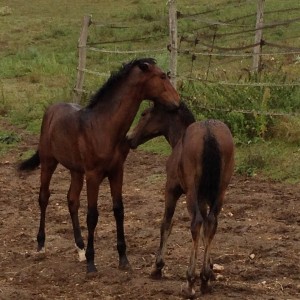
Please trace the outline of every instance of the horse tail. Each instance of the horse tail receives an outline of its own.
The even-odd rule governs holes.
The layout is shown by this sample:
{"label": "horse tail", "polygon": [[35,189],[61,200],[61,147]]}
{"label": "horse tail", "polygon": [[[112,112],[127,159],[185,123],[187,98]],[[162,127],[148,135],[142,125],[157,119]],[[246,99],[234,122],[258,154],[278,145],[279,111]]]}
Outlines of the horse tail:
{"label": "horse tail", "polygon": [[209,124],[206,123],[207,131],[203,138],[204,143],[202,155],[202,175],[200,180],[199,191],[199,199],[204,198],[207,202],[210,208],[209,216],[211,216],[219,212],[217,212],[219,205],[218,200],[218,196],[220,192],[221,171],[221,167],[222,159],[220,150],[218,142],[213,134],[209,128]]}
{"label": "horse tail", "polygon": [[39,152],[38,149],[35,154],[33,156],[26,160],[22,162],[18,165],[18,170],[21,171],[30,171],[35,169],[40,165],[40,161]]}

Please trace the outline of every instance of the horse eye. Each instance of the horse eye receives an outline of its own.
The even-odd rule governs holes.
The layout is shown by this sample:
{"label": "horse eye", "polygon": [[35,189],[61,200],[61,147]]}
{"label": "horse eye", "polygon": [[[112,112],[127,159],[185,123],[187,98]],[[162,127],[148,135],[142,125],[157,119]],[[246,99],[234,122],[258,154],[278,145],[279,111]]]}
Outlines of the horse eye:
{"label": "horse eye", "polygon": [[167,77],[167,76],[164,72],[161,76],[161,79],[166,79]]}

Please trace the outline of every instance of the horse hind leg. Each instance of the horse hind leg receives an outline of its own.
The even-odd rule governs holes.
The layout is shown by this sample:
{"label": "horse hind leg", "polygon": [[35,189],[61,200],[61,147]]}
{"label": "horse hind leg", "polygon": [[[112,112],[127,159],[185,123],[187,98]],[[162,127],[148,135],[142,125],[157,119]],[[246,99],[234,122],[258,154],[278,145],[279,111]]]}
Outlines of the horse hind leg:
{"label": "horse hind leg", "polygon": [[72,222],[74,236],[76,247],[78,252],[79,260],[80,262],[86,260],[85,254],[84,243],[81,233],[80,225],[78,215],[78,210],[80,206],[80,195],[83,185],[84,174],[76,172],[71,172],[71,182],[67,197],[68,201],[68,206],[70,215]]}
{"label": "horse hind leg", "polygon": [[[217,230],[218,222],[217,218],[221,207],[217,207],[211,209],[208,215],[205,219],[203,224],[203,228],[202,237],[204,245],[204,249],[203,266],[200,274],[201,284],[201,291],[203,294],[207,293],[211,291],[211,289],[208,284],[209,280],[214,280],[215,278],[213,271],[213,266],[210,253],[211,251],[211,244]],[[217,203],[221,203],[219,200],[223,198],[220,196]]]}
{"label": "horse hind leg", "polygon": [[38,241],[37,251],[40,255],[41,254],[45,253],[45,222],[46,210],[48,205],[50,194],[50,192],[49,187],[52,176],[58,164],[56,160],[53,160],[42,163],[41,164],[41,174],[40,181],[41,179],[39,195],[40,217],[40,221],[39,228],[37,236],[37,243]]}
{"label": "horse hind leg", "polygon": [[182,292],[185,297],[190,299],[195,297],[195,286],[196,278],[195,273],[198,254],[200,232],[203,221],[203,219],[198,206],[196,193],[195,191],[191,193],[187,193],[187,204],[189,213],[191,217],[191,225],[190,227],[193,243],[191,250],[190,260],[189,265],[186,276],[187,277],[187,281],[186,285],[182,287]]}
{"label": "horse hind leg", "polygon": [[156,279],[162,279],[162,270],[165,264],[164,258],[167,246],[167,242],[171,232],[172,226],[172,220],[175,210],[177,202],[182,193],[182,192],[177,189],[166,188],[165,197],[165,207],[164,216],[161,224],[160,235],[160,246],[158,251],[156,255],[156,259],[155,263],[151,272],[151,278]]}

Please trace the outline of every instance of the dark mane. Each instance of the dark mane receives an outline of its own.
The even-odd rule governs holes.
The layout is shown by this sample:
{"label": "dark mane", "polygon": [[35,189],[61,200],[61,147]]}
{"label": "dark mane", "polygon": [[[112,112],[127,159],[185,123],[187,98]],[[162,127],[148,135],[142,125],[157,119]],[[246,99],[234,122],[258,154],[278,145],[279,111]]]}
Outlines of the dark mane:
{"label": "dark mane", "polygon": [[111,91],[114,90],[115,85],[128,75],[131,70],[136,66],[138,66],[144,63],[149,63],[147,64],[155,65],[156,64],[156,60],[152,58],[143,58],[141,59],[135,59],[131,61],[126,64],[123,64],[119,70],[115,72],[112,72],[111,76],[109,78],[103,86],[92,96],[88,105],[86,106],[89,108],[93,108],[98,102],[103,100],[105,95]]}
{"label": "dark mane", "polygon": [[181,120],[185,122],[187,126],[195,122],[196,120],[192,112],[191,111],[183,101],[182,102],[181,100],[180,105],[177,111],[177,112],[180,116]]}
{"label": "dark mane", "polygon": [[186,104],[182,101],[181,101],[178,109],[177,109],[173,111],[166,110],[165,107],[158,103],[157,103],[151,108],[153,109],[157,109],[158,111],[162,110],[163,111],[169,115],[173,117],[172,115],[176,115],[179,116],[180,120],[188,126],[189,125],[192,123],[196,122],[196,120],[193,114]]}

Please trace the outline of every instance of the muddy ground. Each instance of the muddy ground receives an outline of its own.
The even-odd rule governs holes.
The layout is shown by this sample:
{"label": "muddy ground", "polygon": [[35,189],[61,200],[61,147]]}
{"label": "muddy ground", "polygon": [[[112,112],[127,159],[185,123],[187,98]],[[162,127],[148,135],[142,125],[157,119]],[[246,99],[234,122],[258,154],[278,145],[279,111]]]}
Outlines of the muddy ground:
{"label": "muddy ground", "polygon": [[[69,179],[69,172],[59,167],[54,175],[51,188],[52,194],[47,212],[46,229],[47,238],[46,242],[47,254],[45,259],[39,259],[35,256],[36,240],[39,218],[39,210],[37,201],[39,185],[39,170],[27,176],[19,176],[15,170],[15,163],[24,151],[36,147],[37,137],[23,135],[23,141],[18,147],[0,159],[0,299],[181,299],[180,288],[185,279],[191,244],[191,237],[189,231],[189,221],[183,196],[179,201],[174,219],[173,231],[170,237],[166,262],[165,278],[159,282],[149,278],[150,271],[159,242],[159,228],[163,210],[164,166],[166,158],[162,156],[136,151],[130,153],[126,163],[124,189],[125,221],[128,255],[132,268],[132,272],[119,271],[118,266],[118,257],[116,249],[116,232],[107,180],[101,185],[99,203],[100,218],[97,226],[95,246],[96,254],[95,260],[99,271],[98,277],[91,279],[86,278],[86,264],[78,262],[74,246],[73,235],[66,201]],[[285,185],[264,180],[258,177],[248,178],[235,175],[228,190],[226,202],[219,218],[219,226],[213,246],[212,253],[215,263],[224,267],[219,280],[212,283],[213,288],[212,293],[204,296],[200,295],[198,283],[197,296],[208,300],[227,299],[300,299],[300,185]],[[86,209],[86,193],[83,189],[81,200],[80,216],[84,238],[87,233],[85,221]],[[197,273],[199,274],[201,261],[199,261]]]}

